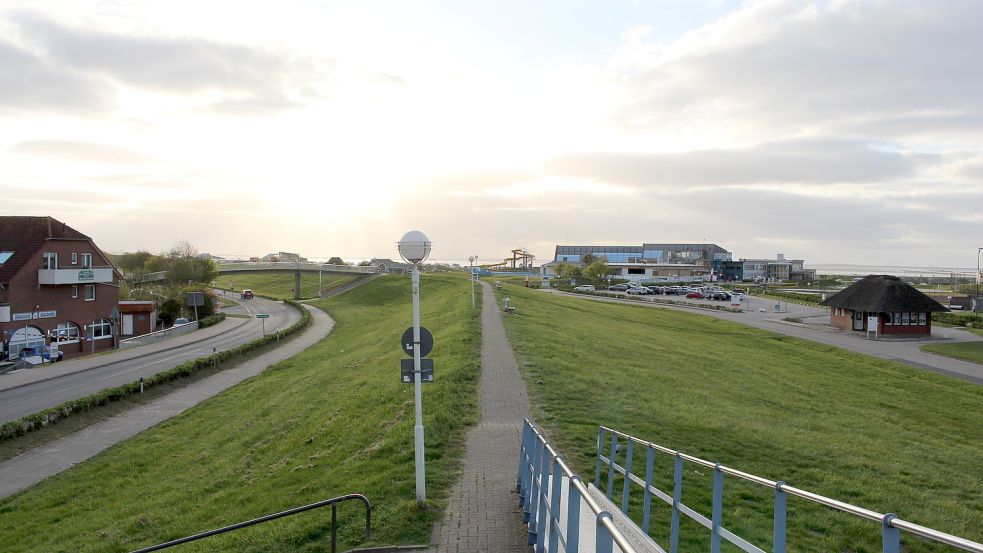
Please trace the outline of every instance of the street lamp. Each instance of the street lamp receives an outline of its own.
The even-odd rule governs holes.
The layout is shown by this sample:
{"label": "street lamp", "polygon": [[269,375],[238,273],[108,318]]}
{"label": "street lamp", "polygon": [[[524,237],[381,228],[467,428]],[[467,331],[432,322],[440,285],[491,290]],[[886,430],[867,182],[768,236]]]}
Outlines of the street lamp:
{"label": "street lamp", "polygon": [[431,243],[425,234],[420,231],[413,230],[404,234],[398,244],[398,250],[401,257],[407,262],[413,264],[412,275],[412,295],[414,359],[415,426],[414,431],[415,452],[416,494],[418,503],[424,503],[426,498],[425,485],[424,432],[422,414],[422,384],[420,342],[420,305],[419,300],[420,264],[429,256],[431,249]]}
{"label": "street lamp", "polygon": [[476,275],[475,271],[474,264],[478,259],[477,255],[473,256],[469,256],[470,269],[471,277],[472,307],[475,308],[476,307],[475,292],[475,285]]}
{"label": "street lamp", "polygon": [[980,253],[983,252],[983,246],[978,249],[978,256],[977,254],[978,261],[977,272],[975,280],[976,282],[976,296],[974,306],[974,311],[978,312],[980,311],[979,298],[979,293],[980,283],[983,278],[983,274],[981,274],[980,259]]}

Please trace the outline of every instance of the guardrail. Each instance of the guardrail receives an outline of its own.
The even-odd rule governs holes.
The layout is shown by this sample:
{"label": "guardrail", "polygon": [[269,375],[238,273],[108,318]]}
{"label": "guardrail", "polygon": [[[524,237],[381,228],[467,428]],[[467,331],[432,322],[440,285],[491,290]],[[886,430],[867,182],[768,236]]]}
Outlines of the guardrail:
{"label": "guardrail", "polygon": [[[774,513],[773,552],[780,553],[786,552],[786,523],[788,495],[795,496],[865,519],[879,523],[882,528],[883,553],[901,553],[901,530],[929,540],[974,553],[983,553],[983,544],[978,543],[903,520],[892,513],[879,513],[791,486],[782,481],[774,481],[689,455],[600,425],[597,439],[598,449],[595,471],[594,485],[601,490],[602,467],[607,467],[607,481],[606,496],[613,501],[615,474],[621,474],[624,480],[620,508],[627,516],[630,486],[633,482],[644,489],[642,530],[648,534],[651,520],[651,502],[653,495],[671,506],[669,553],[677,553],[679,546],[680,513],[702,525],[711,532],[711,553],[720,552],[721,538],[749,553],[765,553],[765,551],[722,527],[722,516],[725,474],[774,490]],[[709,519],[681,502],[684,462],[690,462],[713,470],[712,499],[712,513]],[[673,487],[671,495],[653,486],[653,462],[656,452],[674,456]],[[631,471],[635,444],[646,449],[646,467],[644,479]],[[619,436],[627,442],[624,451],[624,466],[617,464],[616,457],[621,449],[618,443]],[[605,434],[610,434],[609,455],[604,456]]]}
{"label": "guardrail", "polygon": [[371,504],[365,496],[360,494],[348,494],[295,508],[201,533],[136,550],[131,553],[147,553],[164,549],[216,535],[229,532],[273,520],[327,506],[331,506],[332,511],[331,526],[331,552],[336,553],[337,508],[337,504],[346,501],[359,500],[364,503],[366,515],[365,534],[365,541],[371,540]]}
{"label": "guardrail", "polygon": [[[603,509],[591,495],[580,477],[572,472],[562,459],[530,421],[525,418],[518,470],[517,490],[524,513],[524,520],[529,526],[529,545],[536,544],[536,551],[544,551],[548,539],[550,552],[574,553],[580,551],[580,509],[582,500],[596,517],[595,552],[610,553],[615,543],[623,553],[637,553],[614,523],[611,513]],[[561,524],[561,495],[567,498],[567,513],[565,524]],[[561,526],[566,528],[565,536]]]}
{"label": "guardrail", "polygon": [[130,347],[139,346],[157,342],[163,339],[184,335],[198,329],[199,321],[191,321],[191,322],[161,330],[129,338],[123,339],[119,341],[119,348],[124,349]]}
{"label": "guardrail", "polygon": [[304,262],[243,262],[239,263],[221,263],[216,265],[219,273],[224,274],[238,272],[266,270],[298,270],[353,273],[362,274],[372,274],[377,272],[376,267],[366,267],[346,265],[339,265]]}

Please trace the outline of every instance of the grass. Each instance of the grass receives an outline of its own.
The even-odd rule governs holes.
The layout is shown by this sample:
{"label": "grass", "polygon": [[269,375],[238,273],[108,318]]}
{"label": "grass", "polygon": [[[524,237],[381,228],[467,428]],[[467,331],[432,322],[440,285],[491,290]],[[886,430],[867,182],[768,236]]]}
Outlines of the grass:
{"label": "grass", "polygon": [[[399,383],[399,337],[411,320],[409,277],[387,276],[320,303],[337,321],[333,333],[320,343],[192,409],[106,451],[91,460],[0,502],[0,542],[5,553],[24,551],[124,551],[349,492],[364,492],[373,503],[374,543],[426,543],[458,467],[465,427],[477,419],[475,392],[480,343],[479,316],[470,306],[470,286],[466,277],[424,275],[422,285],[422,321],[435,335],[436,382],[424,389],[428,492],[432,508],[418,510],[414,499],[413,388]],[[182,547],[184,551],[325,551],[329,535],[330,514],[319,510]],[[364,515],[350,503],[339,508],[339,550],[359,544]]]}
{"label": "grass", "polygon": [[[881,512],[895,512],[902,518],[979,541],[983,540],[983,475],[978,466],[983,453],[983,387],[904,365],[687,312],[620,305],[556,296],[509,286],[496,294],[510,296],[519,311],[504,321],[531,392],[537,416],[567,459],[585,478],[593,479],[598,424],[603,424],[674,449]],[[792,551],[880,551],[880,526],[790,497],[789,542]],[[723,525],[766,550],[771,546],[773,491],[727,477]],[[709,517],[712,471],[687,463],[682,500]],[[684,521],[681,551],[706,550],[710,533],[694,523]],[[653,512],[653,537],[667,547],[669,509],[659,501]],[[662,454],[656,458],[656,484],[671,494],[672,458]],[[914,538],[904,538],[912,551],[943,551]],[[641,488],[633,485],[631,514],[640,520]],[[644,474],[645,452],[635,451],[634,464]]]}
{"label": "grass", "polygon": [[928,344],[921,347],[921,350],[946,356],[983,364],[983,340],[976,342],[969,342],[938,344]]}
{"label": "grass", "polygon": [[[295,274],[291,271],[249,271],[220,274],[215,281],[219,288],[227,289],[234,288],[237,292],[246,289],[251,289],[257,294],[278,299],[294,299]],[[301,299],[318,298],[319,273],[315,271],[301,271]],[[358,275],[323,272],[321,276],[325,292],[338,288],[354,280]]]}

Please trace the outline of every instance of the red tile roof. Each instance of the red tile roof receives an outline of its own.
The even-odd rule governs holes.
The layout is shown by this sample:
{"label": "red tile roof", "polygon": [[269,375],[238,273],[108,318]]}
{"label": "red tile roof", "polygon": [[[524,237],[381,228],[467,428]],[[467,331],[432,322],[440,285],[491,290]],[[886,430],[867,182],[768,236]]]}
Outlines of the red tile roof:
{"label": "red tile roof", "polygon": [[15,252],[5,263],[0,264],[0,283],[7,283],[44,245],[48,239],[79,240],[92,241],[89,237],[51,217],[45,216],[0,216],[0,251]]}

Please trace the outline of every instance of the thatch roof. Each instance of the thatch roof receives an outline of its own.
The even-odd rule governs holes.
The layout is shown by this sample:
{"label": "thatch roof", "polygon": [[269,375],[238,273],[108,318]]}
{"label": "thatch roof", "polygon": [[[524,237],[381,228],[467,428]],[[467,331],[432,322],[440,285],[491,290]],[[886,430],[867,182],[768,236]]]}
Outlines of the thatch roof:
{"label": "thatch roof", "polygon": [[895,276],[889,275],[869,275],[822,302],[823,306],[849,309],[855,311],[878,312],[901,312],[905,311],[924,312],[934,312],[949,311],[945,307]]}

